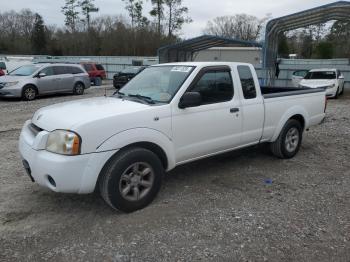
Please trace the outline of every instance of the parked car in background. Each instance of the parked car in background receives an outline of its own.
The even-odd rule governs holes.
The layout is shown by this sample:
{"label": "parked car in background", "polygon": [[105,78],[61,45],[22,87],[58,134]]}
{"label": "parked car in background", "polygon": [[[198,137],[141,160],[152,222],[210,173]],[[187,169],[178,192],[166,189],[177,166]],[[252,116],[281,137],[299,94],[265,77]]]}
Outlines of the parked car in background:
{"label": "parked car in background", "polygon": [[91,81],[95,86],[99,86],[102,84],[102,80],[105,79],[106,79],[106,72],[104,68],[101,64],[90,62],[83,62],[81,64],[88,73]]}
{"label": "parked car in background", "polygon": [[300,82],[299,87],[319,88],[321,87],[326,88],[327,97],[331,97],[338,98],[338,96],[343,94],[344,90],[344,77],[340,71],[336,69],[311,69],[306,75]]}
{"label": "parked car in background", "polygon": [[140,66],[142,67],[133,67],[127,68],[118,73],[116,73],[113,77],[113,85],[116,89],[120,89],[122,87],[134,77],[141,72],[147,67],[144,66]]}
{"label": "parked car in background", "polygon": [[38,96],[46,94],[61,93],[72,92],[77,95],[82,95],[85,89],[90,87],[91,82],[87,73],[80,65],[68,64],[60,64],[34,64],[21,66],[8,74],[0,77],[0,97],[20,97],[26,100],[33,100]]}
{"label": "parked car in background", "polygon": [[302,79],[306,76],[309,71],[310,70],[296,70],[298,71],[294,71],[292,75],[292,82],[294,87],[298,87]]}
{"label": "parked car in background", "polygon": [[260,87],[253,65],[242,63],[218,62],[191,62],[156,65],[147,68],[111,97],[101,97],[63,103],[42,108],[37,111],[30,120],[26,121],[20,134],[19,147],[24,167],[33,181],[56,192],[85,194],[91,193],[97,188],[106,202],[113,208],[128,212],[143,208],[155,198],[160,188],[164,172],[169,171],[182,164],[229,151],[262,143],[270,143],[272,153],[278,157],[286,159],[294,157],[299,151],[304,131],[321,122],[325,116],[326,98],[324,89],[296,88]]}
{"label": "parked car in background", "polygon": [[0,69],[0,76],[6,75],[5,74],[5,73],[1,67]]}

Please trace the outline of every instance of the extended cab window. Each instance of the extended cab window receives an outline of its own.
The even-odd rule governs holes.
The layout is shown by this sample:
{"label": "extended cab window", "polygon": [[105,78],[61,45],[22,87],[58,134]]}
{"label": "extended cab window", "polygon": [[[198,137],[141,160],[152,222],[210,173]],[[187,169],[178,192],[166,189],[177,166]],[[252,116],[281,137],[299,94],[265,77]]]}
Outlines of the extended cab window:
{"label": "extended cab window", "polygon": [[241,83],[243,94],[245,99],[251,99],[256,98],[257,94],[256,93],[256,89],[253,76],[251,71],[250,67],[246,66],[239,66],[237,67]]}
{"label": "extended cab window", "polygon": [[233,85],[231,77],[229,70],[210,70],[202,75],[200,78],[189,91],[194,92],[199,92],[202,97],[202,104],[209,104],[230,101],[233,97],[234,92]]}

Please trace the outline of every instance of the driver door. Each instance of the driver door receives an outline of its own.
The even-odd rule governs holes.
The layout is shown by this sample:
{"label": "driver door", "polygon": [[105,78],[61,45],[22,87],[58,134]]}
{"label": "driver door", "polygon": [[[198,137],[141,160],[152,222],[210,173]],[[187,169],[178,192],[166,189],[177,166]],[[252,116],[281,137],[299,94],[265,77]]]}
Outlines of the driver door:
{"label": "driver door", "polygon": [[38,76],[37,81],[37,86],[40,94],[47,93],[51,93],[56,91],[58,85],[57,76],[55,76],[54,71],[52,66],[48,66],[40,71],[38,75],[44,72],[45,76],[41,77]]}
{"label": "driver door", "polygon": [[181,109],[176,106],[173,110],[172,122],[173,140],[175,147],[177,163],[186,162],[193,159],[231,149],[240,145],[241,137],[242,120],[240,112],[240,101],[238,98],[238,94],[234,93],[234,88],[231,73],[231,68],[226,66],[221,66],[217,67],[208,67],[203,69],[198,75],[186,92],[199,92],[202,97],[202,103],[200,106]]}

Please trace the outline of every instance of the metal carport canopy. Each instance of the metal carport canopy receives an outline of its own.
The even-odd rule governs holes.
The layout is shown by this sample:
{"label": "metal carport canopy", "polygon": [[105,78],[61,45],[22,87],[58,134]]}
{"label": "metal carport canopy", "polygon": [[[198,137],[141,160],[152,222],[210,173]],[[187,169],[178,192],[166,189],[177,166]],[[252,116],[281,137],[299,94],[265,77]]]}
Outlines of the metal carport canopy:
{"label": "metal carport canopy", "polygon": [[213,47],[224,46],[235,46],[258,47],[262,45],[256,42],[239,40],[235,39],[216,36],[208,35],[204,35],[192,39],[186,40],[182,42],[171,45],[164,46],[158,49],[159,63],[174,62],[178,62],[191,61],[192,59],[193,53]]}
{"label": "metal carport canopy", "polygon": [[275,63],[278,54],[277,45],[279,34],[288,31],[308,26],[326,22],[332,20],[350,20],[350,1],[339,1],[293,14],[274,19],[268,22],[266,29],[263,64],[264,68],[274,68]]}

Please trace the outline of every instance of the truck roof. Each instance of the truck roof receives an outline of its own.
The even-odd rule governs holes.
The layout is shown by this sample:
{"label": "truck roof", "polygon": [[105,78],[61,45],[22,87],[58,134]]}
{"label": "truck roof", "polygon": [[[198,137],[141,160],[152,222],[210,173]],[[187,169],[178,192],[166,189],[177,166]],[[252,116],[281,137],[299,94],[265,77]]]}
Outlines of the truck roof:
{"label": "truck roof", "polygon": [[220,66],[225,65],[229,66],[246,65],[252,65],[248,63],[234,62],[176,62],[174,63],[167,63],[155,65],[153,66],[176,66],[180,65],[189,66],[202,66],[200,67],[207,66]]}

